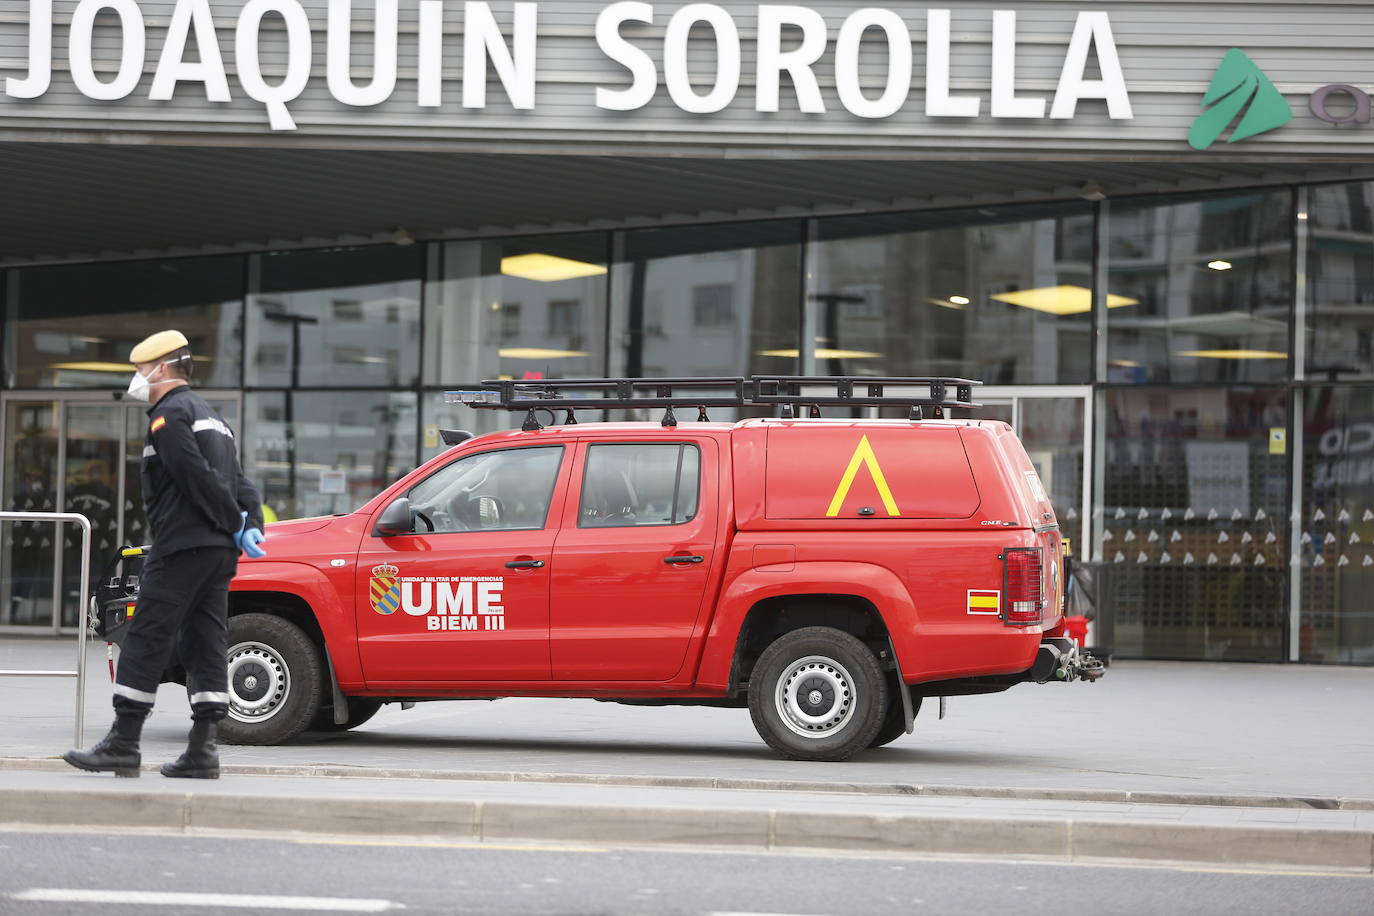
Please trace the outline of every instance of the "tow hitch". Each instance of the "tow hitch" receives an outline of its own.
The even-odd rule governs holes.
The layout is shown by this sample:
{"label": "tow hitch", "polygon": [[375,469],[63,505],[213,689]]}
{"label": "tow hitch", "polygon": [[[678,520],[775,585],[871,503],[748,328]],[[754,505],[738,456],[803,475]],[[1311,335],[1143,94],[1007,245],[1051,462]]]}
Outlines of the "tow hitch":
{"label": "tow hitch", "polygon": [[1031,679],[1036,683],[1045,683],[1051,680],[1070,682],[1080,679],[1091,683],[1101,678],[1105,670],[1103,663],[1097,658],[1083,653],[1073,640],[1065,637],[1053,637],[1043,639],[1031,671]]}

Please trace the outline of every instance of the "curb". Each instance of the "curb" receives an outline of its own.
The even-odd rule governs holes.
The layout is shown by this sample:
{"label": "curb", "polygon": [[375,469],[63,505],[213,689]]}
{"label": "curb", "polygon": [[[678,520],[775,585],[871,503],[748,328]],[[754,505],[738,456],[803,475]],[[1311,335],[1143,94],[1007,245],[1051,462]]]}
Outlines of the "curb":
{"label": "curb", "polygon": [[[1070,801],[1222,807],[1239,807],[1355,811],[1374,811],[1374,798],[1194,793],[1028,787],[997,787],[939,784],[859,783],[731,778],[477,771],[353,767],[337,765],[297,765],[281,766],[224,764],[220,770],[226,775],[469,781],[666,788],[716,789],[916,797],[959,797],[992,799]],[[0,769],[68,772],[71,768],[59,758],[0,758]],[[157,765],[144,765],[145,772],[157,772]]]}
{"label": "curb", "polygon": [[380,837],[422,837],[461,842],[534,841],[615,845],[681,845],[786,850],[958,855],[1077,862],[1121,861],[1325,870],[1374,875],[1374,830],[1192,824],[1042,817],[957,817],[912,813],[876,815],[771,809],[734,809],[418,799],[264,797],[171,792],[0,789],[0,810],[7,825],[164,829],[177,832],[252,831]]}

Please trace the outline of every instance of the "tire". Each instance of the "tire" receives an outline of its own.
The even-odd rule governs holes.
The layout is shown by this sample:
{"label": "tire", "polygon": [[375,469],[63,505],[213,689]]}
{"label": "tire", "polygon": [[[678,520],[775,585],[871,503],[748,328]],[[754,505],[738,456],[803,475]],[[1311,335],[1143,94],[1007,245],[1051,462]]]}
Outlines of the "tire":
{"label": "tire", "polygon": [[383,700],[363,697],[348,698],[348,718],[343,724],[335,723],[333,718],[334,708],[331,702],[320,707],[310,724],[307,730],[326,732],[343,732],[361,725],[369,720],[379,711],[383,704]]}
{"label": "tire", "polygon": [[889,689],[876,657],[857,637],[829,627],[808,627],[782,635],[764,650],[750,676],[749,706],[754,726],[765,742],[782,757],[800,760],[841,761],[870,746],[887,714]]}
{"label": "tire", "polygon": [[[895,693],[894,688],[896,677],[888,678],[889,694],[889,704],[887,713],[876,735],[869,745],[870,748],[882,747],[905,735],[905,717],[900,695]],[[913,710],[913,716],[919,714],[923,698],[914,695],[911,699]]]}
{"label": "tire", "polygon": [[268,614],[251,613],[231,617],[228,622],[230,711],[220,726],[219,735],[226,744],[267,745],[284,743],[304,731],[318,711],[325,686],[320,653],[310,638],[292,622]]}

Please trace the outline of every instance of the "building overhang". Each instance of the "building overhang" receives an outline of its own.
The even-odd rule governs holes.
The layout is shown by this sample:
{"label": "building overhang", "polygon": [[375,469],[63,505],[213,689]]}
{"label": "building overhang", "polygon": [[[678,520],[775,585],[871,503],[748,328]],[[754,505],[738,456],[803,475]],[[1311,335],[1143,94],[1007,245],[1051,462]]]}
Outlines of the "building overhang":
{"label": "building overhang", "polygon": [[483,154],[469,153],[91,143],[0,143],[0,182],[4,203],[0,225],[0,265],[196,254],[641,227],[1087,199],[1278,186],[1297,183],[1374,179],[1374,164],[1359,163],[1108,161],[930,161]]}

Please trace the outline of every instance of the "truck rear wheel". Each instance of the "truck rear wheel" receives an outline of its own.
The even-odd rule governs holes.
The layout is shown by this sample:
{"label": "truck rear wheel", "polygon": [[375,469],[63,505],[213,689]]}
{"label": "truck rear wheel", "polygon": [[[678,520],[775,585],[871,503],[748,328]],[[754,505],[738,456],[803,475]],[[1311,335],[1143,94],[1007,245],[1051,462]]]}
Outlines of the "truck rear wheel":
{"label": "truck rear wheel", "polygon": [[219,734],[225,743],[251,745],[280,744],[296,736],[306,728],[319,708],[324,679],[319,651],[307,635],[290,621],[269,614],[249,613],[231,617],[228,622],[229,715],[220,725]]}
{"label": "truck rear wheel", "polygon": [[336,732],[346,731],[362,725],[373,717],[380,709],[383,704],[382,700],[362,697],[348,699],[348,716],[345,722],[341,724],[334,721],[334,707],[332,703],[326,703],[320,707],[309,726],[309,730],[315,731]]}
{"label": "truck rear wheel", "polygon": [[[885,746],[906,734],[905,727],[905,716],[900,696],[894,692],[896,679],[895,674],[888,678],[889,692],[889,703],[887,712],[882,725],[869,745],[870,749]],[[918,696],[911,697],[914,715],[919,713],[923,698]]]}
{"label": "truck rear wheel", "polygon": [[782,635],[764,650],[750,676],[749,706],[754,726],[765,742],[779,754],[790,759],[839,761],[869,747],[881,728],[888,710],[888,688],[876,657],[863,642],[849,633],[826,627],[808,627]]}

